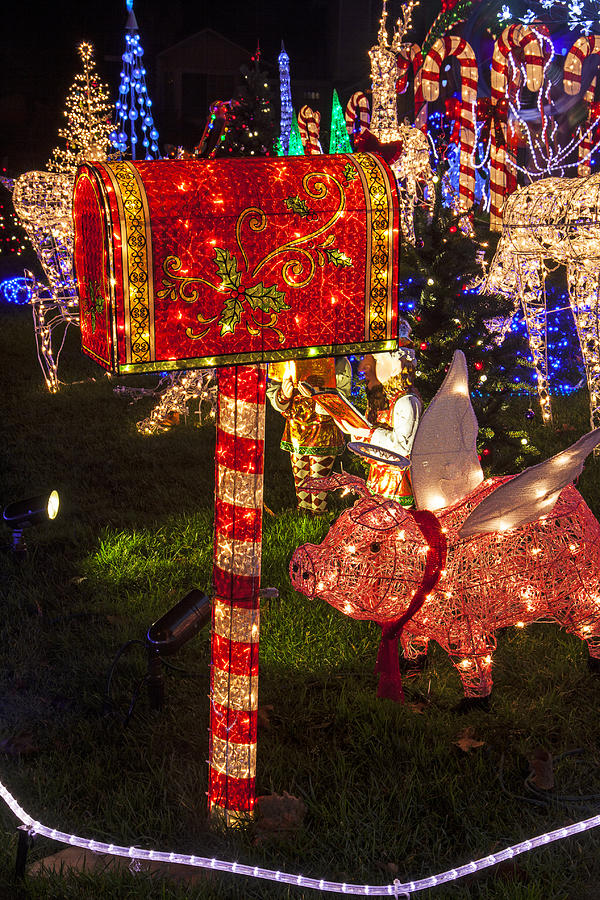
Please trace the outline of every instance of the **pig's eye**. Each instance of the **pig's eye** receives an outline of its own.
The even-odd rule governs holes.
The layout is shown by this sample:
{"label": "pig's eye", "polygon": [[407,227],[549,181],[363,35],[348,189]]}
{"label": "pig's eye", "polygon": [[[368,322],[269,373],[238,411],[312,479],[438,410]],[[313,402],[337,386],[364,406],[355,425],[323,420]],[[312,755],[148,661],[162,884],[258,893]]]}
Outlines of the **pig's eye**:
{"label": "pig's eye", "polygon": [[370,548],[371,552],[376,553],[380,551],[381,547],[380,543],[376,542],[374,542],[370,544]]}
{"label": "pig's eye", "polygon": [[299,566],[297,563],[293,563],[292,566],[292,570],[295,574],[296,573],[299,571]]}

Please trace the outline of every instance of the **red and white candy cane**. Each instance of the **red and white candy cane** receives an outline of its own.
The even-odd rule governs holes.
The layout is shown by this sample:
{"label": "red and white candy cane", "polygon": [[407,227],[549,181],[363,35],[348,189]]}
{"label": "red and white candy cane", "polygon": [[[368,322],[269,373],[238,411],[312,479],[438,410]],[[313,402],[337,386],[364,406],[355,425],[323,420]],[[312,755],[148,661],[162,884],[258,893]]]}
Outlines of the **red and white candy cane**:
{"label": "red and white candy cane", "polygon": [[351,138],[354,135],[358,134],[369,127],[370,119],[370,105],[367,97],[361,90],[353,93],[348,101],[345,112],[345,120],[348,133]]}
{"label": "red and white candy cane", "polygon": [[254,808],[258,701],[259,593],[261,561],[266,367],[253,365],[218,368],[219,391],[215,467],[215,507],[213,581],[214,590],[210,698],[210,731],[208,804],[211,814],[232,825],[248,817]]}
{"label": "red and white candy cane", "polygon": [[461,75],[460,146],[459,209],[464,212],[472,207],[474,198],[475,180],[474,154],[475,148],[475,125],[478,79],[478,69],[473,49],[464,39],[456,36],[446,36],[435,41],[424,62],[422,72],[422,85],[424,99],[429,102],[434,101],[439,97],[439,86],[441,66],[444,60],[453,55],[459,60]]}
{"label": "red and white candy cane", "polygon": [[398,56],[398,80],[396,86],[397,93],[403,94],[406,90],[408,83],[408,73],[411,66],[414,74],[413,88],[414,92],[414,124],[420,130],[426,133],[427,119],[427,104],[423,96],[422,83],[423,54],[418,44],[403,44],[400,48]]}
{"label": "red and white candy cane", "polygon": [[320,124],[321,116],[320,112],[312,110],[309,106],[305,105],[300,110],[298,116],[298,126],[301,139],[306,155],[319,154],[323,153],[319,138]]}
{"label": "red and white candy cane", "polygon": [[[563,84],[566,94],[577,95],[581,91],[583,61],[589,56],[600,55],[600,36],[595,35],[581,37],[577,39],[565,57],[563,76]],[[588,109],[587,121],[579,129],[579,157],[578,176],[588,176],[591,170],[590,155],[593,146],[592,127],[595,117],[592,108],[594,100],[596,81],[596,76],[594,76],[583,97]]]}
{"label": "red and white candy cane", "polygon": [[[534,32],[526,26],[513,24],[504,29],[494,45],[491,70],[491,104],[496,107],[500,102],[509,99],[517,108],[520,104],[520,92],[524,81],[530,91],[538,91],[543,83],[544,60],[539,41]],[[505,197],[516,190],[516,148],[515,143],[516,131],[504,122],[503,133],[498,133],[496,128],[491,128],[490,165],[490,229],[497,231],[502,229],[502,210]],[[518,67],[515,55],[517,50],[522,54],[525,68],[524,74]]]}

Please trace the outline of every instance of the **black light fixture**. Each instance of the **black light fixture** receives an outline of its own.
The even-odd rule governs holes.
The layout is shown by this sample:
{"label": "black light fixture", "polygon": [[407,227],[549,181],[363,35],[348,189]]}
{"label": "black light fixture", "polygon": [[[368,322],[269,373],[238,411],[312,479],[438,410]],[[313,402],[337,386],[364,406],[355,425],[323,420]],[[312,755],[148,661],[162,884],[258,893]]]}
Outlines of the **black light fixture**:
{"label": "black light fixture", "polygon": [[161,709],[164,701],[164,678],[162,668],[162,657],[170,655],[178,651],[186,642],[192,638],[211,620],[211,603],[209,598],[198,589],[193,589],[149,628],[146,637],[146,645],[148,653],[148,665],[147,682],[150,704],[153,709]]}
{"label": "black light fixture", "polygon": [[50,492],[28,499],[13,502],[5,507],[3,511],[3,519],[12,531],[12,551],[17,557],[22,558],[27,554],[27,548],[23,534],[24,528],[55,519],[59,510],[59,494],[55,489]]}

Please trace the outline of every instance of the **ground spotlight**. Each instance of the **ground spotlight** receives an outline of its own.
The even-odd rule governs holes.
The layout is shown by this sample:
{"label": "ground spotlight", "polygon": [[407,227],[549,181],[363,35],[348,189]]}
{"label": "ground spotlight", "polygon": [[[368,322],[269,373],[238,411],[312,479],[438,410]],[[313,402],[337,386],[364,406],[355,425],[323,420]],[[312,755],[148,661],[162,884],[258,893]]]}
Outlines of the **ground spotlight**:
{"label": "ground spotlight", "polygon": [[146,645],[148,653],[148,668],[147,681],[150,704],[153,709],[160,709],[164,701],[164,678],[162,668],[162,657],[175,653],[189,640],[193,637],[211,620],[211,606],[210,599],[198,589],[193,589],[149,628],[146,637]]}
{"label": "ground spotlight", "polygon": [[59,509],[59,493],[55,490],[27,499],[13,502],[5,507],[3,511],[3,519],[12,531],[12,549],[15,556],[23,558],[26,554],[27,548],[23,534],[24,528],[50,520],[56,519]]}

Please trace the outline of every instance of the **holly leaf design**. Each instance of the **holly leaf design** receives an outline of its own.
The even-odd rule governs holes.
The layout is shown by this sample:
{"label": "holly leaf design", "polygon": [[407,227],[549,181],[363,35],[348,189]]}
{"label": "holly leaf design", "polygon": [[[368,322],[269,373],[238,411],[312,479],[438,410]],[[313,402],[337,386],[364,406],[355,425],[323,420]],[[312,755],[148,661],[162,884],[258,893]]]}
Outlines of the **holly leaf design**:
{"label": "holly leaf design", "polygon": [[260,309],[264,312],[277,312],[290,309],[290,306],[285,303],[285,293],[278,290],[275,285],[267,287],[261,282],[251,288],[245,290],[245,294],[252,309]]}
{"label": "holly leaf design", "polygon": [[97,323],[97,318],[102,312],[104,308],[104,298],[100,292],[100,288],[98,284],[90,283],[89,288],[89,292],[90,302],[88,306],[88,312],[90,313],[92,332],[94,335]]}
{"label": "holly leaf design", "polygon": [[219,247],[215,247],[215,253],[217,268],[217,272],[221,279],[222,287],[238,289],[241,281],[241,274],[238,270],[237,261],[231,254],[229,250]]}
{"label": "holly leaf design", "polygon": [[326,248],[324,252],[326,253],[329,262],[338,267],[351,267],[353,264],[351,258],[341,251],[335,248]]}
{"label": "holly leaf design", "polygon": [[289,197],[285,199],[285,205],[290,211],[299,215],[300,217],[305,218],[309,216],[310,212],[309,208],[305,200],[301,199],[298,194],[294,197]]}
{"label": "holly leaf design", "polygon": [[243,310],[243,304],[238,295],[232,295],[225,300],[222,313],[219,323],[221,327],[221,336],[235,331],[236,326],[240,323]]}
{"label": "holly leaf design", "polygon": [[344,174],[347,181],[349,182],[353,180],[357,177],[357,171],[352,163],[348,162],[344,168]]}

